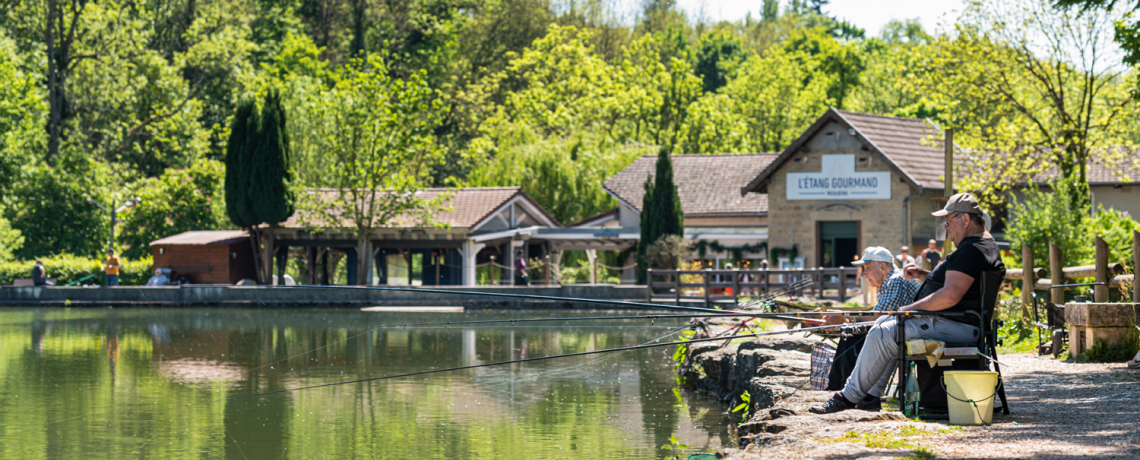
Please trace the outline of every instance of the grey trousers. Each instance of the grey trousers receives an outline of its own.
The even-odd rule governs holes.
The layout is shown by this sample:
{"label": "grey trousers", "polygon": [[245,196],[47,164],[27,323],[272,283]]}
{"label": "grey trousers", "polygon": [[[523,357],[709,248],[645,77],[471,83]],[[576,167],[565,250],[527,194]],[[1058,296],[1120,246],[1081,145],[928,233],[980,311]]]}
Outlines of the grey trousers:
{"label": "grey trousers", "polygon": [[[892,317],[882,316],[868,333],[864,346],[842,393],[846,399],[852,402],[858,402],[868,395],[879,397],[884,394],[890,377],[897,369],[898,348],[897,337],[898,321]],[[949,343],[956,342],[975,342],[980,332],[980,328],[952,320],[933,316],[911,316],[905,322],[905,340],[918,339],[938,340]]]}

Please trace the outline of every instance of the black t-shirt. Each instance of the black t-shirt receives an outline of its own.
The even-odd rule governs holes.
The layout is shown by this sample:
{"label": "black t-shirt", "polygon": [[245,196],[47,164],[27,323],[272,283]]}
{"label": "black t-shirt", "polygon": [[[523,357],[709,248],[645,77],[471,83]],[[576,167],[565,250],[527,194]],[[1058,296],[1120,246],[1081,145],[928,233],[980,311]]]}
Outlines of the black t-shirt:
{"label": "black t-shirt", "polygon": [[[970,237],[963,240],[955,251],[947,256],[944,262],[938,265],[930,274],[916,298],[921,299],[940,289],[945,283],[946,271],[956,271],[972,277],[974,281],[959,303],[943,311],[952,312],[981,311],[981,285],[984,271],[1006,270],[994,238]],[[976,317],[971,315],[962,317],[951,316],[947,318],[973,325],[979,326]]]}
{"label": "black t-shirt", "polygon": [[44,270],[38,264],[33,267],[32,273],[33,285],[37,286],[46,285],[46,282]]}
{"label": "black t-shirt", "polygon": [[933,250],[927,249],[924,254],[924,257],[928,262],[931,269],[935,268],[942,259],[940,252]]}

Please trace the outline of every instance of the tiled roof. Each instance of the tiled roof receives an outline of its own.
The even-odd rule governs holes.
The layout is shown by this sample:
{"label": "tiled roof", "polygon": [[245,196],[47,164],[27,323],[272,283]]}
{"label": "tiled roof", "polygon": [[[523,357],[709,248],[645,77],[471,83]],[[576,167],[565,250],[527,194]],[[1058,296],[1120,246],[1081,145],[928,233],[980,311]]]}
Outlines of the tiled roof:
{"label": "tiled roof", "polygon": [[893,117],[863,113],[851,112],[834,109],[868,140],[916,182],[923,187],[939,189],[945,187],[940,177],[944,174],[945,156],[943,148],[943,133],[925,120],[909,118]]}
{"label": "tiled roof", "polygon": [[611,218],[616,218],[618,212],[618,208],[614,208],[607,211],[583,219],[565,226],[567,228],[573,228],[591,224],[597,221],[604,220]]}
{"label": "tiled roof", "polygon": [[[753,193],[742,196],[738,191],[776,158],[777,154],[707,155],[701,154],[672,155],[674,179],[680,197],[683,213],[687,216],[714,215],[765,214],[768,210],[767,195]],[[655,171],[657,155],[641,157],[604,183],[605,188],[622,201],[640,211],[644,194],[644,183],[650,174]]]}
{"label": "tiled roof", "polygon": [[[430,188],[422,190],[419,196],[428,200],[436,198],[443,194],[453,194],[443,205],[451,210],[437,212],[434,216],[436,222],[455,228],[473,228],[510,200],[521,195],[523,199],[527,200],[545,216],[557,225],[557,221],[540,206],[522,192],[520,187],[474,187],[456,190],[444,188]],[[302,220],[301,210],[280,225],[286,228],[308,228]],[[389,227],[394,228],[412,228],[420,226],[407,216],[397,217]],[[308,192],[325,194],[331,198],[337,193],[335,189],[313,189]],[[345,228],[353,227],[350,221],[341,223],[338,227]],[[325,226],[324,222],[319,222],[315,219],[310,219],[309,223]]]}
{"label": "tiled roof", "polygon": [[[1130,150],[1124,158],[1114,161],[1095,161],[1090,162],[1086,171],[1087,182],[1091,185],[1096,185],[1130,183],[1140,183],[1140,152]],[[1055,165],[1034,178],[1034,182],[1041,184],[1050,183],[1058,174],[1058,169]]]}
{"label": "tiled roof", "polygon": [[191,231],[153,241],[149,245],[199,245],[226,244],[250,237],[246,231]]}

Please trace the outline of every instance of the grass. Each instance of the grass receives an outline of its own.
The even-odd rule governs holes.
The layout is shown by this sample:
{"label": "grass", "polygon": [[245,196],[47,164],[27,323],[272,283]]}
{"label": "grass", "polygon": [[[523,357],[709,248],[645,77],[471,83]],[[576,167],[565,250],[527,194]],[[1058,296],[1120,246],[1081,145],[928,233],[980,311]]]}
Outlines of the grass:
{"label": "grass", "polygon": [[849,431],[839,438],[818,441],[825,443],[838,443],[845,442],[862,444],[869,448],[906,449],[911,451],[912,455],[903,458],[924,460],[936,458],[937,453],[924,446],[915,443],[916,441],[942,434],[962,431],[961,427],[950,427],[936,431],[930,431],[921,429],[912,425],[905,425],[898,432],[884,431],[869,433],[861,433],[854,431]]}

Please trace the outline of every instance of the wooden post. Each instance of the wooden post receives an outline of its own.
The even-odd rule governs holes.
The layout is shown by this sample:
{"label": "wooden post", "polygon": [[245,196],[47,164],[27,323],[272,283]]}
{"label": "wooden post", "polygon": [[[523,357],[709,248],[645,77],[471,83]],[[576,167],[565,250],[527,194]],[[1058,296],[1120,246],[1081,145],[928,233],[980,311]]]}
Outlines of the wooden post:
{"label": "wooden post", "polygon": [[681,283],[680,274],[679,270],[673,270],[673,274],[675,283],[675,300],[677,305],[681,305],[680,298],[681,300]]}
{"label": "wooden post", "polygon": [[436,287],[440,285],[441,277],[440,268],[440,256],[438,252],[433,252],[433,262],[435,266],[436,278],[435,283]]}
{"label": "wooden post", "polygon": [[1095,281],[1106,284],[1094,286],[1094,301],[1098,303],[1109,302],[1108,273],[1107,267],[1108,261],[1108,252],[1107,243],[1098,235],[1095,239]]}
{"label": "wooden post", "polygon": [[545,274],[545,285],[549,287],[551,283],[550,272],[550,257],[547,253],[544,258]]}
{"label": "wooden post", "polygon": [[734,309],[738,304],[738,300],[741,294],[740,279],[741,271],[738,267],[735,272],[732,273],[733,279],[733,291],[732,293],[734,301]]}
{"label": "wooden post", "polygon": [[944,151],[945,155],[944,164],[944,197],[948,198],[954,195],[953,161],[953,128],[945,128]]}
{"label": "wooden post", "polygon": [[771,291],[770,288],[770,276],[768,272],[768,268],[763,269],[764,276],[764,290],[763,294],[766,295]]}
{"label": "wooden post", "polygon": [[1140,231],[1134,230],[1133,235],[1133,277],[1132,284],[1133,288],[1132,299],[1134,303],[1140,303]]}
{"label": "wooden post", "polygon": [[711,294],[710,285],[710,273],[711,269],[705,268],[703,276],[703,282],[704,286],[703,289],[704,301],[703,306],[706,308],[710,308],[710,298]]}
{"label": "wooden post", "polygon": [[[1056,286],[1064,284],[1063,263],[1063,255],[1061,249],[1050,242],[1049,246],[1050,262],[1050,271],[1051,285]],[[1064,288],[1059,289],[1050,289],[1050,294],[1051,302],[1057,305],[1064,305]]]}
{"label": "wooden post", "polygon": [[598,259],[595,255],[593,262],[593,283],[596,284],[600,284],[598,274]]}
{"label": "wooden post", "polygon": [[653,297],[653,269],[647,269],[646,280],[646,291],[647,295],[646,300],[647,303],[652,303]]}
{"label": "wooden post", "polygon": [[307,250],[308,280],[309,285],[317,285],[317,277],[316,262],[317,256],[316,251],[317,251],[316,247],[308,247]]}
{"label": "wooden post", "polygon": [[845,295],[846,285],[845,278],[844,267],[840,266],[839,269],[839,276],[838,280],[839,292],[839,301],[841,304],[845,302]]}
{"label": "wooden post", "polygon": [[818,287],[818,291],[812,290],[819,293],[815,296],[821,300],[824,298],[824,291],[825,283],[824,274],[824,270],[822,267],[818,267],[817,270],[816,284]]}
{"label": "wooden post", "polygon": [[1032,304],[1033,300],[1032,294],[1035,286],[1034,271],[1034,255],[1031,248],[1028,245],[1022,244],[1022,279],[1021,308],[1022,322],[1027,322],[1031,321],[1031,314],[1029,308]]}
{"label": "wooden post", "polygon": [[[489,274],[491,285],[498,285],[497,280],[495,276],[496,267],[495,262],[496,257],[492,255],[490,258],[490,276]],[[409,265],[409,280],[410,278],[411,269]]]}

